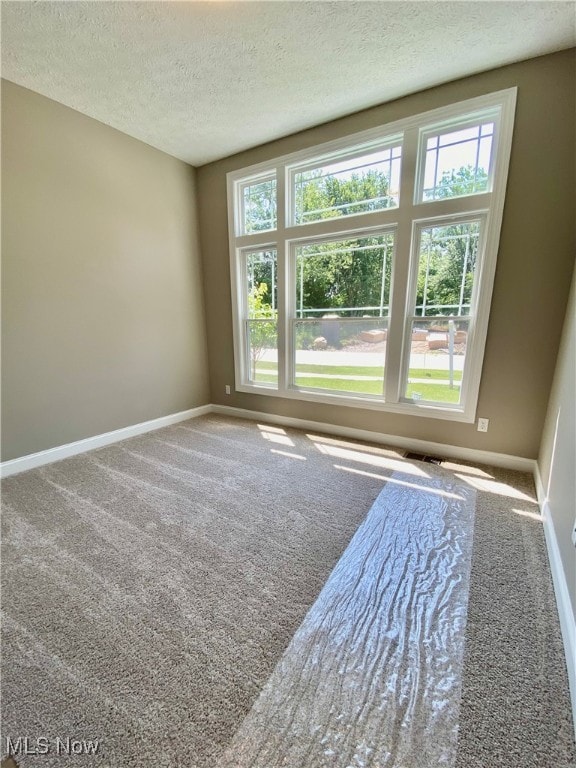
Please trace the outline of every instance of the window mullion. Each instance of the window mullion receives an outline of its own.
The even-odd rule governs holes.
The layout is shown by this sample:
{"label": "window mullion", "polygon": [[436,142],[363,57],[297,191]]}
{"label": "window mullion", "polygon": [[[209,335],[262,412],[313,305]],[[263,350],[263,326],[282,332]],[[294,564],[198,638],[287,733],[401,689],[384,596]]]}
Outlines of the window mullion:
{"label": "window mullion", "polygon": [[413,206],[419,138],[417,127],[405,131],[403,145],[402,156],[399,215],[395,241],[395,254],[392,277],[391,304],[386,356],[385,401],[391,403],[399,402],[402,383],[401,379],[403,347],[406,330],[406,315],[409,284],[411,249],[414,210]]}
{"label": "window mullion", "polygon": [[413,214],[416,219],[446,218],[450,216],[460,216],[469,214],[480,213],[490,208],[492,199],[492,193],[488,192],[484,192],[479,194],[469,195],[456,198],[449,198],[442,200],[438,200],[415,204]]}
{"label": "window mullion", "polygon": [[277,298],[278,303],[277,312],[277,324],[278,388],[279,392],[287,391],[289,380],[289,362],[290,346],[289,341],[290,325],[288,321],[290,284],[289,277],[289,251],[286,239],[287,215],[287,195],[284,165],[276,168],[277,180]]}

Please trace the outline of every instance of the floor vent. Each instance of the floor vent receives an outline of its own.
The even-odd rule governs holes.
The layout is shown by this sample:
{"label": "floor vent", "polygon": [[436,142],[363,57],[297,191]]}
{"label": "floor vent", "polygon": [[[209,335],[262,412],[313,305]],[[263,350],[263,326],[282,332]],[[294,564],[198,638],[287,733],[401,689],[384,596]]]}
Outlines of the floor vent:
{"label": "floor vent", "polygon": [[408,452],[404,454],[404,458],[411,460],[416,460],[424,462],[429,463],[440,465],[442,463],[443,459],[434,456],[430,456],[413,452]]}

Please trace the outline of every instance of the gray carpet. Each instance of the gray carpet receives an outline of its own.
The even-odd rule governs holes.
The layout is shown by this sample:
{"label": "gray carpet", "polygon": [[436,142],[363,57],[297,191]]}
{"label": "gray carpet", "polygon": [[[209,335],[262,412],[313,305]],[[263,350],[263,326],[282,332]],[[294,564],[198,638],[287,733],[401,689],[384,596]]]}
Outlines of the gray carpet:
{"label": "gray carpet", "polygon": [[[207,767],[215,767],[391,472],[410,469],[393,451],[237,420],[207,416],[7,479],[3,483],[3,623],[3,737],[44,736],[50,740],[51,754],[17,760],[22,767],[62,765]],[[457,768],[563,768],[574,764],[574,748],[561,642],[540,521],[519,512],[538,513],[528,477],[485,469],[486,478],[465,467],[434,468],[424,464],[427,473],[457,473],[461,482],[476,485],[477,501],[457,759]],[[97,758],[56,756],[53,739],[68,736],[101,741]]]}
{"label": "gray carpet", "polygon": [[532,476],[488,467],[477,467],[486,476],[466,474],[473,469],[450,464],[461,477],[468,477],[478,488],[471,575],[462,697],[459,726],[459,748],[456,768],[537,768],[576,767],[576,752],[563,645],[543,532]]}

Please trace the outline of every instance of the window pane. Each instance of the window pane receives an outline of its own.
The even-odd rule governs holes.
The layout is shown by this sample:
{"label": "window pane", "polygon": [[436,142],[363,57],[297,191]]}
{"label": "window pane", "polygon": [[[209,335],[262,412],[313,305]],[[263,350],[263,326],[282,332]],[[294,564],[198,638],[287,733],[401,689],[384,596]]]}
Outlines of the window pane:
{"label": "window pane", "polygon": [[394,234],[387,233],[383,235],[307,244],[297,247],[295,278],[296,321],[293,326],[295,357],[295,385],[307,389],[320,389],[382,396],[384,383],[384,363],[386,346]]}
{"label": "window pane", "polygon": [[242,211],[243,215],[242,230],[244,234],[277,229],[276,177],[263,180],[248,182],[242,186]]}
{"label": "window pane", "polygon": [[277,365],[277,255],[275,249],[253,251],[245,253],[245,263],[247,311],[248,318],[246,323],[249,381],[278,386]]}
{"label": "window pane", "polygon": [[477,256],[480,227],[479,220],[451,225],[421,229],[417,287],[414,315],[421,316],[450,315],[470,315],[472,292]]}
{"label": "window pane", "polygon": [[494,123],[480,123],[472,128],[458,130],[428,138],[426,144],[426,157],[422,200],[426,201],[463,196],[487,191],[489,187],[489,178],[494,128]]}
{"label": "window pane", "polygon": [[390,281],[394,240],[392,232],[383,235],[307,244],[296,248],[295,297],[297,318],[315,318],[336,311],[339,317],[388,316],[389,307]]}
{"label": "window pane", "polygon": [[411,343],[408,378],[404,393],[406,398],[415,401],[434,402],[448,404],[459,404],[461,399],[461,388],[467,344],[469,321],[445,319],[417,321],[412,322]]}
{"label": "window pane", "polygon": [[268,320],[262,319],[247,320],[247,345],[249,357],[249,381],[253,383],[266,384],[277,387],[278,381],[277,321],[273,319]]}
{"label": "window pane", "polygon": [[338,318],[333,316],[315,320],[293,320],[293,335],[295,354],[295,386],[306,389],[331,390],[343,393],[382,396],[384,384],[384,367],[387,333],[387,318]]}
{"label": "window pane", "polygon": [[398,206],[400,177],[401,144],[348,160],[336,160],[321,167],[297,171],[293,176],[293,186],[295,205],[295,224],[307,223],[329,218],[358,214]]}

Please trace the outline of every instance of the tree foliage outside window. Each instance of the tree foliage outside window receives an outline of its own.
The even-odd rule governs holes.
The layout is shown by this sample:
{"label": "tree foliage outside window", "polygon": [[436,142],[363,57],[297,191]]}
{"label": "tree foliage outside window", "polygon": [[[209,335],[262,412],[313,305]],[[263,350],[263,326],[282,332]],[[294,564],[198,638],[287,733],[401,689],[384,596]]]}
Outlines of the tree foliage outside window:
{"label": "tree foliage outside window", "polygon": [[437,417],[472,423],[477,405],[512,138],[516,89],[508,89],[403,119],[229,173],[228,183],[236,388],[275,396]]}
{"label": "tree foliage outside window", "polygon": [[262,358],[266,349],[277,346],[277,315],[271,304],[265,299],[269,291],[266,283],[262,282],[252,287],[248,294],[249,340],[251,363],[251,379],[256,380],[256,370],[257,364]]}
{"label": "tree foliage outside window", "polygon": [[[308,315],[305,310],[337,311],[341,308],[357,308],[353,311],[339,311],[340,316],[378,315],[380,305],[383,267],[385,271],[386,307],[389,301],[388,292],[391,278],[392,258],[383,260],[380,246],[365,252],[362,259],[354,257],[354,247],[369,247],[371,238],[362,238],[315,246],[309,249],[318,255],[306,259],[304,254],[297,267],[297,310],[300,309],[300,279],[303,287],[302,298],[303,317],[319,315]],[[431,263],[427,282],[421,268],[418,280],[417,306],[427,305],[429,315],[432,307],[436,307],[435,314],[451,314],[461,306],[462,277],[466,258],[465,295],[469,300],[475,263],[476,251],[466,254],[465,224],[445,227],[446,235],[455,237],[441,258],[437,258]],[[351,173],[350,178],[345,179],[327,176],[322,179],[319,171],[308,172],[315,183],[302,185],[298,188],[299,204],[304,212],[323,211],[317,218],[328,218],[351,213],[358,213],[357,201],[385,198],[389,196],[389,182],[385,172],[371,170],[364,174]],[[443,174],[436,192],[437,200],[474,193],[480,183],[486,182],[488,176],[484,170],[467,166]],[[266,294],[269,302],[273,290],[271,273],[260,265],[256,273],[259,280],[267,286]],[[269,201],[267,190],[261,201],[261,212],[257,213],[258,197],[253,198],[253,211],[256,218],[269,216]],[[369,202],[364,210],[375,210],[377,204]]]}
{"label": "tree foliage outside window", "polygon": [[351,215],[378,210],[388,207],[396,202],[394,196],[390,195],[388,175],[382,171],[377,169],[371,169],[362,174],[352,172],[348,178],[339,178],[333,175],[323,175],[321,170],[308,171],[299,174],[298,183],[296,190],[295,202],[298,219],[304,222]]}

